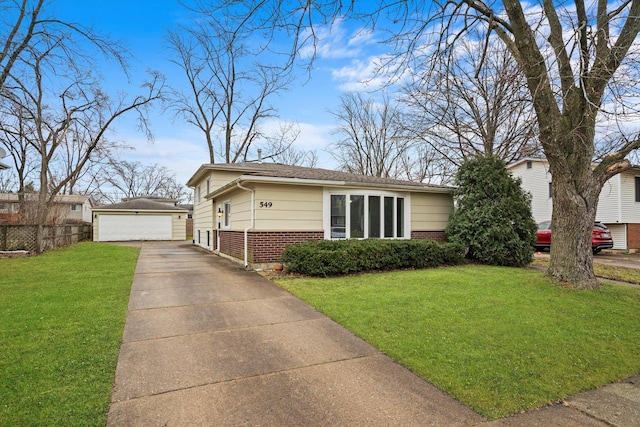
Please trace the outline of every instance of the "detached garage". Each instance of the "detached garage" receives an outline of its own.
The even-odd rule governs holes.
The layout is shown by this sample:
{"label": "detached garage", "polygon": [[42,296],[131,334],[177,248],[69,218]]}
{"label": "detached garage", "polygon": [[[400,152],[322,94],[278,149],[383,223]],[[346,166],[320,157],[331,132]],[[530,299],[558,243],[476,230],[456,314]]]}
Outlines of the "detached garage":
{"label": "detached garage", "polygon": [[93,241],[123,241],[146,240],[186,240],[186,221],[188,213],[186,209],[180,208],[170,203],[165,203],[143,198],[138,198],[119,203],[100,207],[92,209],[93,217]]}

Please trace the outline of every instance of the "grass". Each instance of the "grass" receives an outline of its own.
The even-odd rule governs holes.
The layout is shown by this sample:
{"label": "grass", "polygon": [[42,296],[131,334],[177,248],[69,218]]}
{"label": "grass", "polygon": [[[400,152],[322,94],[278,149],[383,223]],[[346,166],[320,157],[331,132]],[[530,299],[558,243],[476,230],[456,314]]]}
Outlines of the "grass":
{"label": "grass", "polygon": [[630,287],[605,284],[601,291],[571,291],[555,285],[536,270],[471,265],[460,267],[361,275],[327,279],[305,278],[278,278],[277,283],[349,329],[402,364],[486,417],[493,419],[537,407],[640,372],[640,291]]}
{"label": "grass", "polygon": [[[603,264],[594,262],[593,265],[595,275],[600,278],[625,282],[640,285],[640,269],[635,269]],[[548,268],[549,264],[549,258],[543,257],[535,257],[530,265],[539,267]]]}
{"label": "grass", "polygon": [[105,426],[127,307],[138,251],[134,248],[87,242],[28,258],[0,259],[0,390],[0,426],[40,426],[44,425],[87,426]]}

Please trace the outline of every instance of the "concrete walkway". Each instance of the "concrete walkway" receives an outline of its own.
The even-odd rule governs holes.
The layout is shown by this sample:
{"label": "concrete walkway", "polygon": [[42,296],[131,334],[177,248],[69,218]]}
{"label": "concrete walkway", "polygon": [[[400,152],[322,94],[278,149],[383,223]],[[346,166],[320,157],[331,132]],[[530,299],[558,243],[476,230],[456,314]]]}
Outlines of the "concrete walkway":
{"label": "concrete walkway", "polygon": [[[245,271],[240,265],[201,251],[186,243],[142,242],[134,279],[107,426],[464,426],[577,426],[632,425],[604,419],[600,409],[589,412],[589,406],[602,400],[602,396],[578,398],[566,405],[556,405],[490,422],[410,372],[340,326],[254,272]],[[640,389],[636,384],[627,394],[637,400]]]}

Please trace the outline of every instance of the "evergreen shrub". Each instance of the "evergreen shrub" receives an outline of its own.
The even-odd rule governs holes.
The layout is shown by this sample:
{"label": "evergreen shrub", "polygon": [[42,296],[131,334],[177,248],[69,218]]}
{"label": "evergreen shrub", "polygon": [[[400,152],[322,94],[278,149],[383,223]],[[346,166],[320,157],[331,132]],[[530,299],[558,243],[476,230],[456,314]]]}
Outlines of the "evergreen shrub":
{"label": "evergreen shrub", "polygon": [[294,273],[313,276],[332,276],[358,273],[368,271],[385,271],[403,269],[418,269],[448,265],[458,265],[464,262],[465,245],[424,240],[396,240],[366,239],[364,240],[332,240],[310,241],[298,244],[288,245],[282,255],[281,260],[287,270]]}
{"label": "evergreen shrub", "polygon": [[468,256],[471,260],[490,265],[509,266],[526,266],[531,262],[533,253],[537,227],[531,213],[531,196],[521,188],[521,180],[514,178],[506,168],[504,161],[493,156],[481,156],[466,160],[460,167],[455,180],[456,188],[454,192],[454,210],[451,216],[446,230],[449,241],[462,244],[468,248]]}

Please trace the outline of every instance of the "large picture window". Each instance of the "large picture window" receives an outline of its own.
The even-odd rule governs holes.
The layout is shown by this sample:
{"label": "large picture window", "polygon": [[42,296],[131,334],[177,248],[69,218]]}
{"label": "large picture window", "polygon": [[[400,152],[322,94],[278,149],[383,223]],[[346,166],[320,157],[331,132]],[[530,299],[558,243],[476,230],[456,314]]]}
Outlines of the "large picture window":
{"label": "large picture window", "polygon": [[352,238],[356,239],[367,238],[406,238],[405,215],[406,215],[405,198],[400,196],[377,194],[368,194],[364,192],[358,192],[339,194],[331,194],[328,200],[330,201],[329,218],[330,231],[328,235],[331,239]]}

